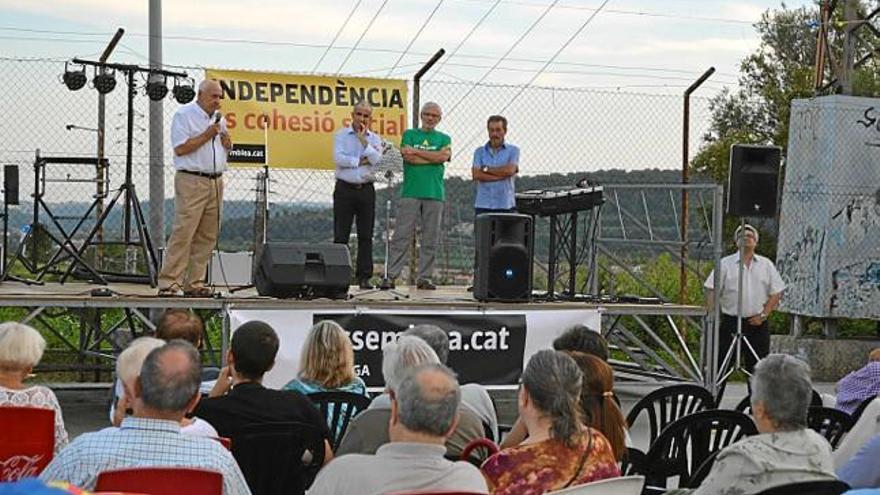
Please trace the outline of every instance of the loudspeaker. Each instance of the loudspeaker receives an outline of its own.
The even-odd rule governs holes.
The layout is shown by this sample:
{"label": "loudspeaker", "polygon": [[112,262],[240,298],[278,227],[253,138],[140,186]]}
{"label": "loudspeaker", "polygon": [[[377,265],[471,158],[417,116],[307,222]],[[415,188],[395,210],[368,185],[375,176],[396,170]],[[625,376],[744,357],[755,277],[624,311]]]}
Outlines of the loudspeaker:
{"label": "loudspeaker", "polygon": [[347,246],[343,244],[327,243],[296,243],[268,242],[263,244],[254,279],[255,286],[260,296],[271,296],[281,298],[308,298],[325,297],[333,299],[346,298],[352,273],[350,254]]}
{"label": "loudspeaker", "polygon": [[772,217],[776,215],[780,163],[781,159],[781,148],[773,146],[763,146],[736,144],[731,147],[728,189],[727,214],[743,217]]}
{"label": "loudspeaker", "polygon": [[7,205],[19,205],[19,171],[17,165],[4,165],[3,188],[4,200]]}
{"label": "loudspeaker", "polygon": [[528,215],[512,213],[489,213],[476,216],[475,224],[475,246],[477,251],[473,293],[475,299],[483,301],[492,301],[513,302],[530,300],[532,289],[533,235],[533,218]]}

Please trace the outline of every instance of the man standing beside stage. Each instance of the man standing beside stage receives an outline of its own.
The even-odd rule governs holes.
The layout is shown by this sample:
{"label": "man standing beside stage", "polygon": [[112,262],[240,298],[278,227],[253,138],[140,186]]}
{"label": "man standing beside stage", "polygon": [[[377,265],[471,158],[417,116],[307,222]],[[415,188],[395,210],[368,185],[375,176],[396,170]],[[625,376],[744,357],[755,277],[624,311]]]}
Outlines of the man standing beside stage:
{"label": "man standing beside stage", "polygon": [[334,242],[348,245],[352,222],[356,220],[358,248],[355,274],[361,289],[372,289],[370,281],[373,272],[372,243],[375,214],[375,196],[373,168],[382,158],[382,139],[368,129],[372,113],[372,107],[364,100],[355,105],[351,113],[352,119],[351,125],[340,130],[335,136],[333,157],[335,165],[335,187],[333,196]]}
{"label": "man standing beside stage", "polygon": [[445,164],[451,157],[451,140],[449,136],[434,129],[443,116],[438,103],[428,102],[423,105],[421,111],[421,128],[405,130],[401,142],[401,153],[404,163],[404,178],[402,186],[401,199],[397,212],[397,225],[391,244],[391,256],[389,261],[388,276],[392,281],[397,278],[408,260],[409,244],[415,233],[416,223],[420,225],[421,235],[417,288],[423,290],[434,290],[437,286],[431,281],[441,223],[445,194],[443,177]]}
{"label": "man standing beside stage", "polygon": [[213,291],[205,285],[205,277],[210,256],[216,244],[219,232],[223,185],[222,174],[226,170],[228,150],[232,147],[225,120],[220,113],[221,86],[215,80],[205,80],[200,83],[196,100],[180,107],[173,117],[171,129],[171,141],[174,152],[173,162],[176,170],[175,179],[175,217],[172,233],[168,241],[158,283],[160,296],[175,296],[181,294],[196,297],[210,297]]}
{"label": "man standing beside stage", "polygon": [[487,126],[489,140],[486,144],[476,149],[474,153],[472,173],[472,177],[476,184],[475,215],[486,213],[502,213],[515,212],[515,176],[518,172],[519,148],[514,145],[504,142],[507,130],[507,119],[499,114],[488,117]]}
{"label": "man standing beside stage", "polygon": [[[741,249],[743,255],[742,308],[742,333],[759,359],[769,355],[770,337],[767,320],[780,301],[785,285],[774,265],[768,258],[756,254],[755,250],[759,237],[757,230],[751,225],[747,224],[736,229],[734,237],[737,247]],[[740,252],[722,258],[720,265],[721,271],[720,279],[722,288],[714,291],[714,270],[703,284],[707,291],[707,306],[712,306],[715,295],[720,298],[721,316],[718,359],[720,365],[730,348],[737,329],[739,272]],[[749,349],[744,340],[740,349],[745,369],[751,373],[756,362],[756,357]],[[731,356],[731,362],[735,362],[735,356]]]}

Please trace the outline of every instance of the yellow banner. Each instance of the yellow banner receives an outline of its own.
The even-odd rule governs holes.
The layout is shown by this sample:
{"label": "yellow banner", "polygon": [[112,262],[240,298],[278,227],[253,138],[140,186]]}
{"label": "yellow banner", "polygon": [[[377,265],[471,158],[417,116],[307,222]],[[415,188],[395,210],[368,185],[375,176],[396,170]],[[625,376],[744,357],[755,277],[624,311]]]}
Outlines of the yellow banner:
{"label": "yellow banner", "polygon": [[372,105],[373,111],[370,129],[398,146],[407,122],[407,85],[405,80],[335,77],[207,69],[206,76],[219,82],[222,90],[222,108],[233,144],[228,159],[230,166],[263,166],[267,155],[270,168],[334,169],[333,154],[334,133],[350,124],[353,104],[363,99]]}

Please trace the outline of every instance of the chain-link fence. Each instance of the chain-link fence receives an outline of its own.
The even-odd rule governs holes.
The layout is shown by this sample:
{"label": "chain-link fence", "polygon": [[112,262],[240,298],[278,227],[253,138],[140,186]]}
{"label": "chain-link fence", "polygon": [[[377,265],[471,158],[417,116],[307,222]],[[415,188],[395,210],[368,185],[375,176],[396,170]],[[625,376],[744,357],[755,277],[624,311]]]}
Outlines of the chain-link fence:
{"label": "chain-link fence", "polygon": [[[489,115],[501,113],[509,119],[508,140],[522,149],[518,190],[575,185],[576,180],[583,177],[606,182],[676,182],[681,162],[682,96],[611,92],[572,88],[526,87],[429,80],[422,82],[421,102],[436,101],[444,108],[444,118],[438,128],[452,137],[453,157],[446,172],[446,198],[437,276],[443,283],[469,281],[473,257],[473,213],[474,185],[470,178],[473,150],[486,141],[485,121]],[[22,205],[10,212],[10,230],[13,243],[20,228],[32,222],[33,163],[35,150],[50,156],[96,156],[97,133],[84,128],[96,128],[98,93],[89,87],[72,93],[60,82],[65,63],[60,60],[28,60],[0,58],[0,81],[5,89],[0,109],[6,118],[0,125],[0,162],[20,165]],[[271,170],[269,239],[279,241],[330,241],[332,237],[332,209],[333,171],[275,169]],[[257,168],[236,168],[227,173],[221,250],[252,250]],[[96,194],[95,171],[87,166],[57,166],[48,169],[45,198],[66,229],[72,229]],[[111,193],[123,183],[126,153],[126,89],[121,74],[117,74],[117,88],[106,96],[106,157],[110,160],[109,187]],[[147,113],[149,101],[142,88],[146,75],[141,75],[134,103],[133,180],[148,217],[149,138]],[[164,100],[165,196],[165,235],[169,234],[173,213],[173,173],[168,132],[173,115],[179,105],[170,97]],[[385,228],[385,201],[390,193],[396,207],[398,184],[380,184],[377,195],[377,221],[374,259],[381,265]],[[691,156],[695,154],[711,118],[707,99],[691,98]],[[120,230],[123,215],[113,213],[104,225],[107,237]],[[87,220],[78,232],[78,238],[88,231],[95,220]],[[186,71],[198,81],[205,74],[200,68]],[[652,173],[647,169],[665,169],[669,173]]]}

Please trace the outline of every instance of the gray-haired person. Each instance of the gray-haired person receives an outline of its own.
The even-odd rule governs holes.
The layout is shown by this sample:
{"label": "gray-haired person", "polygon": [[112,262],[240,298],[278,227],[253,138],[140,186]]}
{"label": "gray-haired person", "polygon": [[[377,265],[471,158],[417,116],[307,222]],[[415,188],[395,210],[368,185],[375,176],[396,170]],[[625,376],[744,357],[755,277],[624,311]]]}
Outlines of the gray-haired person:
{"label": "gray-haired person", "polygon": [[[389,442],[388,422],[391,417],[393,406],[392,395],[397,392],[408,373],[414,368],[431,364],[442,364],[434,351],[425,341],[417,337],[404,335],[395,342],[387,344],[383,349],[382,370],[386,385],[385,393],[375,398],[367,410],[359,414],[353,419],[336,452],[339,456],[352,453],[375,454],[381,446]],[[446,440],[447,456],[456,458],[470,441],[484,436],[484,428],[478,416],[467,407],[459,407],[459,416],[458,423]]]}
{"label": "gray-haired person", "polygon": [[375,455],[356,454],[339,457],[321,471],[309,491],[310,495],[349,494],[353,493],[368,494],[411,491],[460,491],[472,493],[487,493],[486,483],[478,469],[467,462],[453,462],[444,458],[446,451],[443,443],[456,427],[460,396],[457,380],[451,370],[441,364],[435,363],[406,369],[391,396],[391,414],[388,427],[390,442],[379,448]]}
{"label": "gray-haired person", "polygon": [[134,388],[134,397],[131,403],[134,414],[123,419],[120,428],[109,428],[80,436],[58,454],[39,476],[44,481],[62,480],[93,491],[99,474],[105,470],[133,467],[190,467],[213,470],[221,473],[223,477],[224,495],[251,494],[243,475],[231,453],[214,439],[180,434],[180,423],[186,413],[192,410],[198,401],[201,369],[199,353],[192,344],[181,340],[174,340],[150,352],[145,359]]}
{"label": "gray-haired person", "polygon": [[[835,479],[831,447],[825,438],[806,426],[807,414],[812,392],[809,366],[795,357],[781,354],[771,354],[757,363],[751,383],[751,400],[753,415],[759,434],[745,438],[723,449],[718,455],[709,474],[700,486],[691,492],[700,495],[746,495],[759,493],[770,487],[794,483]],[[689,490],[678,490],[673,493],[691,493]]]}

